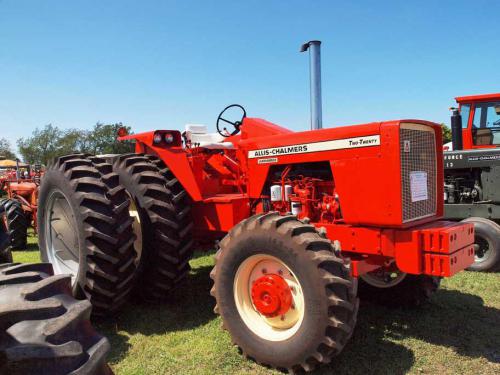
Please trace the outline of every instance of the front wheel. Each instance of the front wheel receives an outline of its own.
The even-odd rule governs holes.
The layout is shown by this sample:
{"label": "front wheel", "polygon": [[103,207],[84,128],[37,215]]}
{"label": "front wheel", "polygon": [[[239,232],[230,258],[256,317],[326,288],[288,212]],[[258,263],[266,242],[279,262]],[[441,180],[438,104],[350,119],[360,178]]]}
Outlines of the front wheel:
{"label": "front wheel", "polygon": [[341,352],[353,332],[358,309],[358,301],[356,295],[356,281],[352,279],[344,261],[335,255],[331,242],[321,237],[314,226],[302,223],[293,216],[281,216],[275,212],[264,215],[256,215],[236,225],[221,242],[216,258],[216,265],[211,274],[214,284],[211,294],[217,299],[216,311],[221,315],[224,328],[228,330],[234,343],[239,346],[244,354],[261,364],[292,372],[309,371],[321,364],[330,362],[331,358]]}
{"label": "front wheel", "polygon": [[0,264],[5,263],[9,263],[13,262],[12,255],[10,248],[10,239],[6,228],[3,220],[4,214],[0,212]]}
{"label": "front wheel", "polygon": [[500,226],[491,220],[477,217],[472,217],[462,221],[464,222],[473,223],[475,232],[475,242],[474,246],[475,256],[475,262],[467,270],[484,272],[485,271],[496,271],[500,266]]}
{"label": "front wheel", "polygon": [[18,250],[26,249],[27,245],[27,230],[29,226],[29,221],[19,201],[14,199],[5,199],[0,202],[0,211],[4,212],[3,221],[10,235],[11,245],[13,249],[20,249]]}
{"label": "front wheel", "polygon": [[432,294],[438,289],[440,282],[440,278],[426,275],[415,275],[407,274],[398,270],[392,270],[380,269],[360,276],[359,289],[359,295],[362,301],[365,300],[378,304],[390,307],[401,307],[408,308],[421,306],[427,302]]}

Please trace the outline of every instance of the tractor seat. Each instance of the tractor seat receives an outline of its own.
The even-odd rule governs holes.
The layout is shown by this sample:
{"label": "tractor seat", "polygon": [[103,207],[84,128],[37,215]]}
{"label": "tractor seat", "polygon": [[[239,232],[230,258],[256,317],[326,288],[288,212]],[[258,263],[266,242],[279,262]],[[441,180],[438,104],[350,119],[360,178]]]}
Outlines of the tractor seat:
{"label": "tractor seat", "polygon": [[188,141],[190,141],[192,145],[208,149],[233,149],[234,147],[233,143],[224,141],[225,138],[221,135],[217,133],[208,133],[206,125],[192,124],[186,124],[185,129],[185,135]]}
{"label": "tractor seat", "polygon": [[485,128],[480,128],[475,131],[475,145],[492,145],[493,135],[491,129]]}

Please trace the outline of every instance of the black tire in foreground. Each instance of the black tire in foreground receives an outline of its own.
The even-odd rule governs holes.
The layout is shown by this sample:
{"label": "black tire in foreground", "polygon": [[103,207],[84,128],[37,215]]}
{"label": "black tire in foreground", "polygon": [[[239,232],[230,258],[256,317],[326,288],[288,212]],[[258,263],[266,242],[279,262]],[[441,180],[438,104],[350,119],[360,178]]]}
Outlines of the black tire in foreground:
{"label": "black tire in foreground", "polygon": [[473,223],[475,232],[475,262],[467,270],[484,272],[491,271],[491,272],[500,270],[500,226],[496,223],[488,219],[477,217],[473,217],[462,220],[464,222]]}
{"label": "black tire in foreground", "polygon": [[[318,365],[329,363],[332,357],[340,353],[352,334],[355,326],[358,308],[357,281],[352,279],[344,260],[336,256],[331,242],[320,235],[314,226],[302,223],[293,216],[281,216],[275,212],[263,215],[256,215],[236,225],[220,243],[220,248],[216,255],[216,264],[211,274],[214,284],[211,293],[216,299],[215,311],[221,315],[224,328],[228,330],[235,345],[239,346],[244,355],[260,364],[291,372],[311,371]],[[260,294],[255,297],[254,288],[257,282],[268,288],[266,284],[268,277],[282,285],[279,290],[289,292],[283,286],[283,278],[292,292],[292,303],[284,315],[274,317],[254,307],[255,298],[262,298],[265,307],[268,301],[284,298],[280,303],[285,303],[287,297],[280,297],[282,292],[272,293],[271,297]]]}
{"label": "black tire in foreground", "polygon": [[134,261],[136,255],[133,247],[134,237],[132,227],[133,222],[128,213],[129,202],[124,188],[119,185],[118,176],[112,170],[112,166],[99,157],[76,154],[58,158],[47,170],[43,177],[40,188],[38,210],[39,242],[42,260],[53,264],[56,274],[70,273],[74,276],[73,293],[76,298],[88,298],[94,307],[92,312],[97,315],[104,315],[116,312],[125,302],[133,286],[133,280],[136,267]]}
{"label": "black tire in foreground", "polygon": [[1,212],[0,213],[0,264],[5,263],[9,263],[13,261],[12,256],[10,245],[10,240],[9,235],[6,229],[3,218],[5,213]]}
{"label": "black tire in foreground", "polygon": [[137,294],[146,300],[160,300],[168,298],[168,292],[178,285],[186,277],[190,270],[189,261],[192,255],[193,242],[192,237],[193,224],[190,213],[191,207],[188,194],[176,178],[160,159],[150,155],[130,154],[124,154],[114,158],[113,169],[119,176],[120,185],[124,186],[131,200],[131,214],[135,219],[137,241],[136,249],[140,255],[138,265],[138,283]]}
{"label": "black tire in foreground", "polygon": [[392,286],[383,286],[385,287],[376,286],[371,282],[367,282],[366,276],[359,277],[359,296],[362,301],[367,301],[389,307],[404,308],[411,308],[418,307],[428,302],[430,297],[439,287],[441,278],[437,277],[422,275],[402,274],[403,278],[400,282]]}
{"label": "black tire in foreground", "polygon": [[5,221],[11,241],[11,245],[13,249],[25,249],[27,245],[27,230],[29,226],[29,221],[23,210],[20,202],[13,199],[3,199],[0,203],[0,212],[5,212]]}
{"label": "black tire in foreground", "polygon": [[96,332],[90,323],[91,305],[88,301],[78,301],[71,297],[71,277],[67,275],[53,276],[52,265],[45,263],[37,264],[0,264],[0,373],[12,375],[29,374],[53,375],[66,374],[97,375],[113,374],[106,363],[106,356],[109,349],[108,341]]}

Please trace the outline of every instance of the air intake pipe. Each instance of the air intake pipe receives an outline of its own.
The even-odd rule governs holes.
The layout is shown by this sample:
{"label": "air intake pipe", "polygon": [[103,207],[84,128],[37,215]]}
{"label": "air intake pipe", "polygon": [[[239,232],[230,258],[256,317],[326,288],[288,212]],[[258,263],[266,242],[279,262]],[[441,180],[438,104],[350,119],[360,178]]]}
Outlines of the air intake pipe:
{"label": "air intake pipe", "polygon": [[309,50],[310,62],[310,86],[311,108],[311,129],[313,130],[322,128],[322,106],[321,83],[321,56],[320,51],[321,41],[315,40],[303,44],[300,49],[300,53]]}
{"label": "air intake pipe", "polygon": [[451,122],[452,142],[453,150],[463,150],[462,124],[462,118],[460,112],[458,108],[450,108],[452,112],[451,118]]}

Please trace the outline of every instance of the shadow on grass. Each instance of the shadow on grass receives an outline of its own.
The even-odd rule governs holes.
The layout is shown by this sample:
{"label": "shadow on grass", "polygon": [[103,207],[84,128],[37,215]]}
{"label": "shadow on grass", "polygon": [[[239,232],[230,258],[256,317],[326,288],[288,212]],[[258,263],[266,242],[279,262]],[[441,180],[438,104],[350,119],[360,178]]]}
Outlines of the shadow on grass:
{"label": "shadow on grass", "polygon": [[[481,297],[452,290],[443,289],[438,291],[429,304],[416,310],[390,309],[366,303],[361,304],[358,321],[353,337],[340,355],[332,360],[330,365],[319,368],[315,374],[347,373],[352,374],[403,374],[408,372],[415,362],[415,355],[412,350],[405,346],[403,341],[409,338],[413,338],[435,345],[451,348],[462,356],[473,358],[483,357],[494,363],[500,363],[500,334],[498,330],[500,323],[500,310],[485,306]],[[130,347],[128,337],[118,332],[123,331],[129,334],[140,333],[147,336],[182,330],[190,330],[205,324],[216,317],[213,311],[214,301],[209,293],[212,283],[209,276],[212,266],[198,267],[192,271],[185,283],[172,293],[171,302],[157,305],[145,304],[128,306],[112,323],[104,323],[98,327],[110,340],[112,347],[110,360],[115,363],[125,357]]]}
{"label": "shadow on grass", "polygon": [[486,306],[479,296],[444,289],[438,291],[429,304],[415,310],[390,309],[367,303],[363,303],[360,308],[357,327],[353,336],[341,355],[333,360],[331,364],[316,370],[316,374],[346,373],[351,374],[405,374],[414,364],[414,353],[399,342],[409,338],[414,338],[430,344],[451,348],[460,355],[471,358],[482,357],[493,363],[500,363],[500,310]]}
{"label": "shadow on grass", "polygon": [[127,336],[120,334],[119,331],[124,331],[130,334],[139,333],[146,336],[162,334],[175,331],[190,330],[205,324],[216,317],[213,311],[215,301],[209,292],[212,284],[209,274],[212,268],[210,266],[193,269],[185,282],[184,282],[170,294],[169,302],[161,303],[143,303],[135,302],[126,306],[120,315],[109,321],[97,322],[98,329],[111,341],[111,352],[109,358],[110,362],[116,362],[125,357],[130,347]]}

